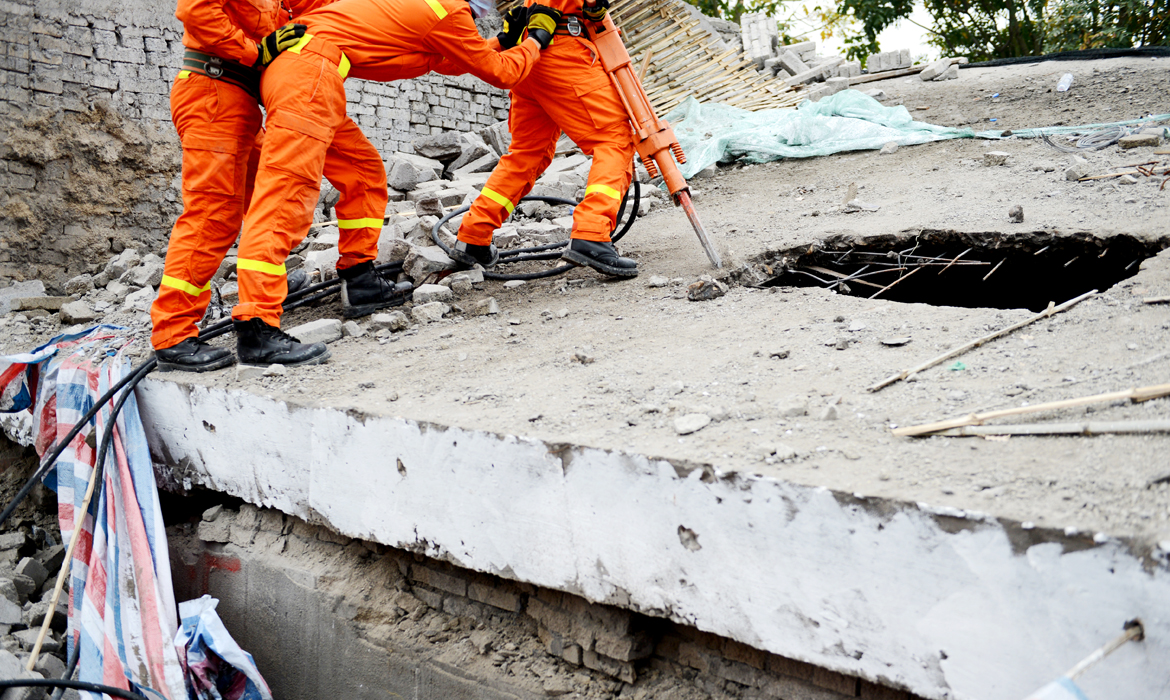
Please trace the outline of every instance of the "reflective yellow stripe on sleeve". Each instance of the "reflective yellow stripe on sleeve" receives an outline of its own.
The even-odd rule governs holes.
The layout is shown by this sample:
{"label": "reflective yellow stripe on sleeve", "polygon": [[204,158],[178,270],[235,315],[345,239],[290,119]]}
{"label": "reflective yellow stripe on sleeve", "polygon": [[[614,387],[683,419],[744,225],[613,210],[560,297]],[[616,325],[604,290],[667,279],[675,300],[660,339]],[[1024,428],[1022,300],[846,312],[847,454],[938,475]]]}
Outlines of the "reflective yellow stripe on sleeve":
{"label": "reflective yellow stripe on sleeve", "polygon": [[587,195],[596,192],[606,195],[616,200],[621,200],[622,196],[616,189],[602,184],[592,184],[587,187],[585,194]]}
{"label": "reflective yellow stripe on sleeve", "polygon": [[314,35],[306,33],[292,46],[285,50],[296,54],[301,54],[303,48],[310,42]]}
{"label": "reflective yellow stripe on sleeve", "polygon": [[192,296],[197,296],[210,291],[210,282],[201,288],[189,283],[170,276],[164,275],[161,281],[161,285],[180,290]]}
{"label": "reflective yellow stripe on sleeve", "polygon": [[486,187],[481,190],[482,195],[506,208],[510,215],[514,210],[514,206],[512,202],[502,195]]}
{"label": "reflective yellow stripe on sleeve", "polygon": [[350,220],[338,219],[338,229],[380,228],[383,226],[384,219],[380,218],[363,218]]}
{"label": "reflective yellow stripe on sleeve", "polygon": [[444,19],[448,13],[438,0],[425,0],[426,2],[435,13],[440,20]]}
{"label": "reflective yellow stripe on sleeve", "polygon": [[283,263],[278,265],[260,261],[241,258],[237,260],[237,270],[246,270],[259,272],[272,275],[286,275],[286,268]]}

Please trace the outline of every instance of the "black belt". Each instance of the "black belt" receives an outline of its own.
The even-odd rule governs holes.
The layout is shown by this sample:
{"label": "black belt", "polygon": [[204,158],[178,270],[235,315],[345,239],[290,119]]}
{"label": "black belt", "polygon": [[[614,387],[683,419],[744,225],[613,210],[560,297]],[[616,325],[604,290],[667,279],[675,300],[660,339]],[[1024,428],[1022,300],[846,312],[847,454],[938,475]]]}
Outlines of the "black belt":
{"label": "black belt", "polygon": [[260,80],[261,72],[254,68],[209,54],[188,49],[184,51],[183,69],[195,73],[214,79],[230,83],[245,90],[259,101],[260,97]]}
{"label": "black belt", "polygon": [[582,36],[587,36],[584,24],[584,17],[576,15],[563,15],[557,26],[555,33],[557,35]]}

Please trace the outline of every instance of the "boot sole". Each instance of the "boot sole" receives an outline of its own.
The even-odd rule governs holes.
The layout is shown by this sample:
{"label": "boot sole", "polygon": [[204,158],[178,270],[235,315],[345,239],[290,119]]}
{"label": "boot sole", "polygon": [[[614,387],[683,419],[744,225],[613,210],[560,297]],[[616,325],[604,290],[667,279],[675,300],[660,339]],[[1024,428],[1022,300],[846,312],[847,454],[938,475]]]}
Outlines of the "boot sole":
{"label": "boot sole", "polygon": [[307,366],[322,363],[331,358],[331,351],[326,347],[325,352],[321,354],[308,359],[293,363],[287,362],[270,362],[260,363],[240,362],[240,366],[263,367],[267,367],[273,364],[279,364],[288,367],[294,367]]}
{"label": "boot sole", "polygon": [[236,358],[230,355],[215,361],[199,365],[195,365],[176,363],[165,361],[156,357],[157,361],[157,368],[159,372],[182,371],[200,373],[218,370],[235,364]]}
{"label": "boot sole", "polygon": [[629,278],[637,277],[638,273],[637,268],[620,268],[604,264],[586,255],[571,250],[567,250],[562,253],[561,258],[569,263],[580,266],[586,266],[604,274],[616,277]]}
{"label": "boot sole", "polygon": [[377,303],[343,307],[343,318],[356,318],[369,315],[380,309],[404,305],[408,299],[408,295],[403,295]]}

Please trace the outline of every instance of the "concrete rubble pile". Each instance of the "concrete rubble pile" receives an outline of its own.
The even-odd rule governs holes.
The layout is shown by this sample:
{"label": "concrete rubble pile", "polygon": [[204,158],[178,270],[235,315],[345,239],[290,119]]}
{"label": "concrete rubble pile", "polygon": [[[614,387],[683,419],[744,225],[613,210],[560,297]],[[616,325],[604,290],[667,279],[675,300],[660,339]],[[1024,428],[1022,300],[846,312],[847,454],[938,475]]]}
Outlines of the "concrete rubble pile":
{"label": "concrete rubble pile", "polygon": [[745,13],[740,18],[742,46],[745,58],[755,62],[758,70],[775,77],[793,88],[806,90],[808,99],[815,101],[859,83],[880,79],[885,72],[892,77],[918,72],[920,79],[924,81],[952,80],[958,77],[958,63],[966,63],[965,59],[944,58],[927,65],[915,66],[909,49],[892,50],[870,55],[863,70],[861,61],[847,61],[843,56],[826,56],[818,53],[815,40],[781,45],[777,18],[763,13]]}
{"label": "concrete rubble pile", "polygon": [[[67,602],[68,588],[62,595],[54,611],[48,612],[57,576],[64,562],[65,547],[52,541],[43,531],[37,532],[42,536],[36,541],[21,529],[0,534],[0,678],[60,678],[66,670],[66,650],[65,635],[68,612]],[[33,672],[26,671],[25,667],[47,613],[51,615],[50,629],[44,641]],[[8,691],[4,698],[15,697],[24,700],[39,700],[47,696],[42,688],[24,691]],[[65,698],[77,698],[76,691],[67,691]]]}

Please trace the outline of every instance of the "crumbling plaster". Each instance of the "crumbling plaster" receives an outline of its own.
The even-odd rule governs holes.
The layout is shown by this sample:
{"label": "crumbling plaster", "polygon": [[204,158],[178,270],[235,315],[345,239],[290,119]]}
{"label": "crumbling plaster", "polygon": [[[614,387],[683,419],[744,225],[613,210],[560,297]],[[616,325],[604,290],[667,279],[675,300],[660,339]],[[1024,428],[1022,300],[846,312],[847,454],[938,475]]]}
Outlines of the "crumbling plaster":
{"label": "crumbling plaster", "polygon": [[1082,681],[1087,692],[1109,697],[1170,698],[1165,671],[1170,652],[1170,578],[1164,562],[1144,559],[1119,542],[1024,528],[971,513],[872,499],[634,455],[331,409],[293,406],[252,394],[149,379],[138,389],[153,455],[181,486],[202,485],[327,525],[344,534],[417,551],[467,567],[660,615],[779,654],[906,689],[929,698],[1015,700],[1054,678],[1138,616],[1146,626],[1147,641],[1124,649]]}

